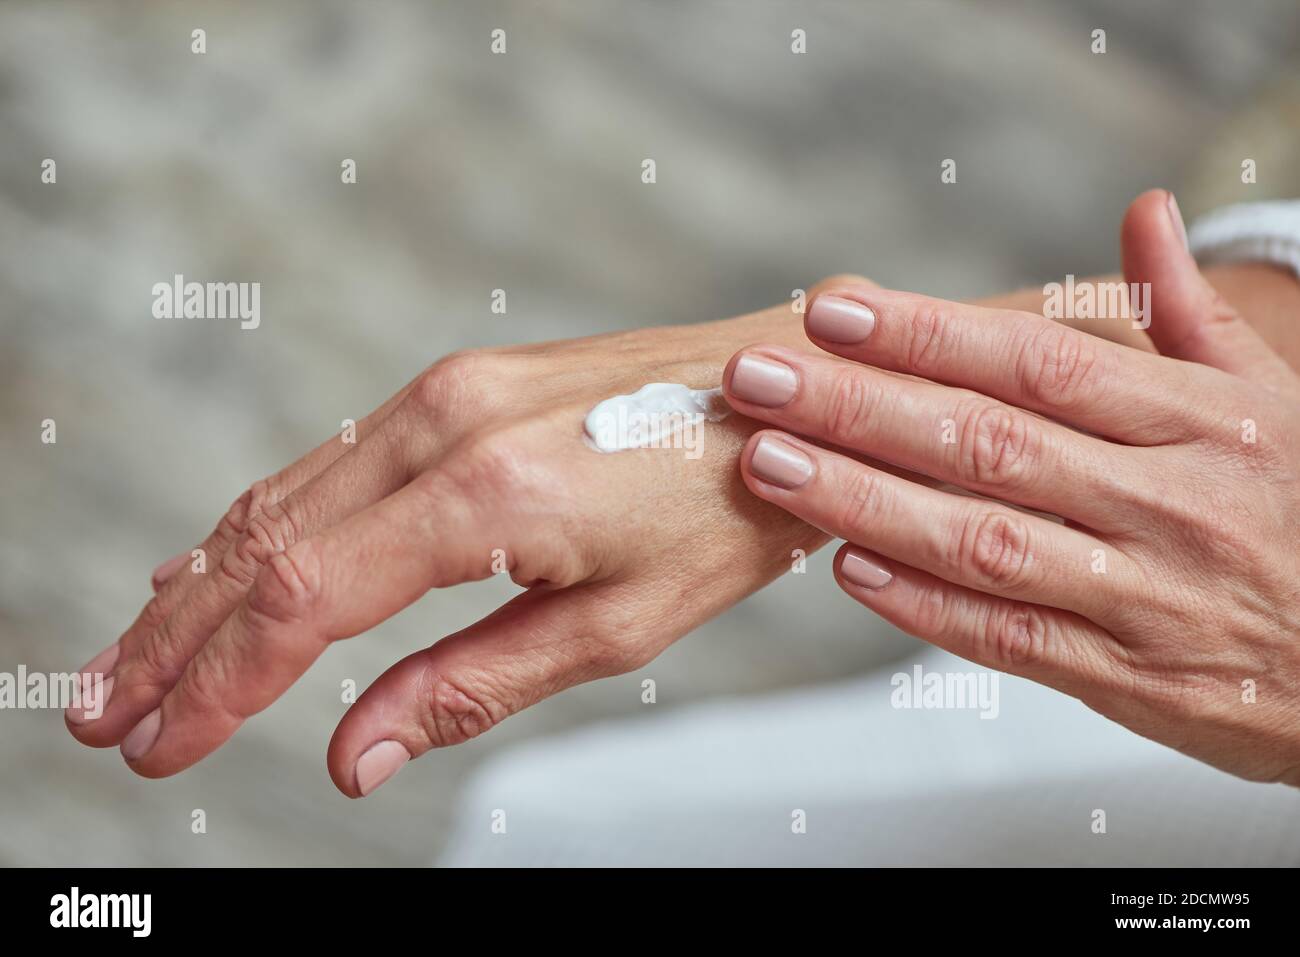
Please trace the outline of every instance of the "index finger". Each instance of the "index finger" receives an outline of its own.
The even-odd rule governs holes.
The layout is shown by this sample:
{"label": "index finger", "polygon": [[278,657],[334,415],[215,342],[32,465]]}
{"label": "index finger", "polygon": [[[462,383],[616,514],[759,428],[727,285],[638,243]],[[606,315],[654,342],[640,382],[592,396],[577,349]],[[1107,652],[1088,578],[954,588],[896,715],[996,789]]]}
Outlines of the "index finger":
{"label": "index finger", "polygon": [[1180,441],[1198,432],[1198,405],[1187,401],[1194,366],[1121,346],[1029,313],[981,307],[877,288],[845,287],[821,294],[807,307],[805,331],[817,346],[846,358],[956,386],[965,387],[1083,429],[1133,445],[1157,445]]}

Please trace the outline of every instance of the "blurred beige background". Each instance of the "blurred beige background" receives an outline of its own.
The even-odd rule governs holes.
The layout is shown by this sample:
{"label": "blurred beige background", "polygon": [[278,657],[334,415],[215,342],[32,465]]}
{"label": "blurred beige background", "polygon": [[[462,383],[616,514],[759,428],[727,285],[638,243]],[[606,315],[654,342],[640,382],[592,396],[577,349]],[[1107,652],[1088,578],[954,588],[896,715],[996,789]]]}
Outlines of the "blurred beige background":
{"label": "blurred beige background", "polygon": [[[1189,216],[1213,203],[1296,191],[1295,89],[1284,76],[1298,49],[1296,0],[1076,0],[1045,3],[561,3],[4,3],[0,22],[0,671],[75,669],[113,640],[147,598],[149,569],[202,536],[235,494],[380,402],[424,365],[454,349],[715,318],[760,308],[833,271],[862,271],[887,284],[961,298],[1115,267],[1118,220],[1131,197],[1151,185],[1175,186]],[[0,711],[0,864],[425,864],[442,848],[456,793],[475,764],[504,745],[599,719],[637,720],[641,677],[658,680],[659,708],[848,676],[907,649],[907,640],[863,615],[830,581],[825,551],[799,582],[786,579],[684,640],[643,672],[572,690],[461,748],[425,756],[371,800],[349,803],[329,783],[323,759],[347,677],[363,687],[396,659],[483,615],[514,590],[499,580],[432,595],[371,634],[334,648],[292,691],[212,758],[174,779],[150,783],[130,775],[116,754],[78,747],[55,712]],[[173,276],[262,282],[262,328],[153,320],[150,287]],[[1238,183],[1240,158],[1260,159],[1259,186]],[[489,313],[495,287],[509,291],[509,316]],[[490,30],[507,30],[508,54],[488,53]],[[939,163],[957,159],[958,184],[940,185]],[[339,183],[342,158],[358,161],[358,184]],[[58,445],[39,443],[42,419],[58,421]],[[790,54],[791,29],[807,30],[808,54]],[[640,184],[640,161],[657,160],[658,184]],[[58,184],[40,184],[43,158],[57,159]],[[1108,53],[1089,53],[1092,29],[1107,29]],[[207,30],[207,55],[189,53],[193,28]],[[194,808],[207,811],[208,834],[190,834]]]}

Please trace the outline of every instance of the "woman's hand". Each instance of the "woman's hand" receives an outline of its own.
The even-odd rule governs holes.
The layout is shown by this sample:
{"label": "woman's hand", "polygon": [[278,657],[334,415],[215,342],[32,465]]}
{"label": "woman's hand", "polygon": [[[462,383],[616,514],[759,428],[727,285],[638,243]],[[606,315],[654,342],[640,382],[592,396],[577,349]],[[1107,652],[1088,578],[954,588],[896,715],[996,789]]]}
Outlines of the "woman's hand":
{"label": "woman's hand", "polygon": [[156,576],[157,593],[120,640],[82,670],[106,675],[107,706],[99,719],[70,709],[68,727],[81,742],[98,747],[118,745],[132,769],[148,778],[175,774],[218,748],[250,717],[277,699],[333,641],[368,630],[433,589],[508,571],[527,590],[486,619],[397,663],[369,688],[344,716],[329,747],[329,771],[340,790],[353,797],[371,792],[412,756],[475,736],[524,707],[579,682],[639,668],[676,639],[789,568],[794,548],[812,551],[827,537],[743,490],[734,462],[755,424],[738,417],[703,426],[701,455],[663,448],[600,454],[583,443],[583,418],[598,401],[657,380],[716,387],[727,358],[744,343],[770,337],[809,348],[789,304],[739,319],[451,356],[434,365],[358,425],[355,445],[335,438],[241,495],[202,544],[203,574],[196,574],[188,553],[166,564]]}
{"label": "woman's hand", "polygon": [[[1138,732],[1245,778],[1300,783],[1300,379],[1205,283],[1185,249],[1181,221],[1168,193],[1147,193],[1131,207],[1124,229],[1126,279],[1152,283],[1151,338],[1163,356],[1111,344],[1028,313],[1006,313],[873,288],[832,288],[810,303],[805,325],[812,342],[843,360],[770,345],[744,349],[729,362],[723,385],[734,408],[783,430],[756,433],[741,456],[744,481],[754,494],[849,542],[835,559],[836,579],[851,596],[906,631],[982,665],[1029,677],[1082,699],[1087,705]],[[927,487],[859,462],[858,452],[977,494],[967,496]],[[990,499],[1062,517],[1065,524]]]}

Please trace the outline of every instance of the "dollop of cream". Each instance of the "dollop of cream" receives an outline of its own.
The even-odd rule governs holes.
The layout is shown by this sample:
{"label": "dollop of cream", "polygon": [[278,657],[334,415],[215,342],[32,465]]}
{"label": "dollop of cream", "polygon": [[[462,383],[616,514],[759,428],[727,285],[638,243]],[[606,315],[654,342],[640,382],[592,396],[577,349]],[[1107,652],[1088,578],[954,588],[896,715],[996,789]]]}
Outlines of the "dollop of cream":
{"label": "dollop of cream", "polygon": [[630,395],[616,395],[597,404],[585,418],[584,428],[588,444],[599,452],[606,453],[635,448],[683,448],[690,457],[697,458],[701,453],[702,423],[719,421],[731,413],[719,388],[697,390],[681,384],[669,383],[650,383]]}

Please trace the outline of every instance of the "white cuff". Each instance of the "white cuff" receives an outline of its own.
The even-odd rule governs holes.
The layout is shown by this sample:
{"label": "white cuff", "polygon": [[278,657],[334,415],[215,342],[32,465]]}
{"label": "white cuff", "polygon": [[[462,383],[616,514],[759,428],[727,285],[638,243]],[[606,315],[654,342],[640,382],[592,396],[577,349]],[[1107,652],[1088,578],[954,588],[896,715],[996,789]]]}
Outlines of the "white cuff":
{"label": "white cuff", "polygon": [[1189,243],[1192,252],[1201,265],[1246,262],[1265,262],[1285,267],[1300,277],[1300,199],[1236,204],[1219,208],[1196,221],[1189,231]]}

